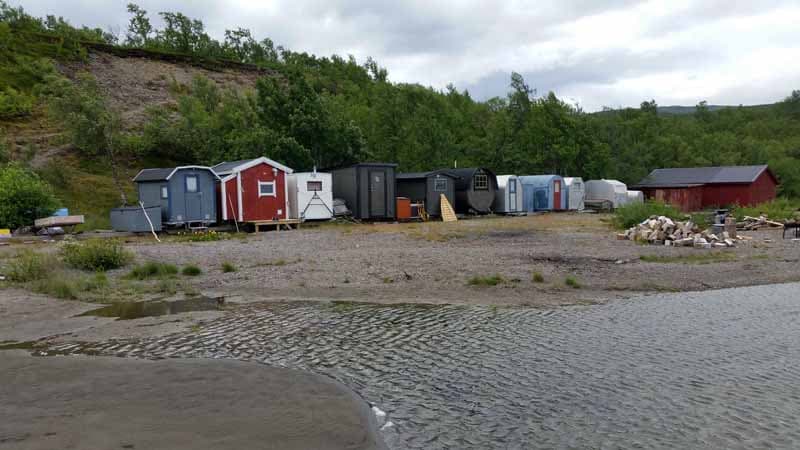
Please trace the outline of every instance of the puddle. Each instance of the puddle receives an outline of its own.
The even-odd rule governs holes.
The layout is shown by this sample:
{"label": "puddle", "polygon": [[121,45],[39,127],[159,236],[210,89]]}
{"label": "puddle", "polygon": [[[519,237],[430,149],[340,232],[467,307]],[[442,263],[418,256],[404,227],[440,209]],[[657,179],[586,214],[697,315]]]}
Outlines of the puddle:
{"label": "puddle", "polygon": [[170,315],[188,312],[222,310],[224,303],[224,297],[197,297],[189,299],[172,301],[123,302],[88,311],[79,315],[80,316],[114,317],[120,320],[129,320],[147,317]]}
{"label": "puddle", "polygon": [[5,350],[33,350],[37,347],[37,343],[34,341],[0,341],[0,351]]}

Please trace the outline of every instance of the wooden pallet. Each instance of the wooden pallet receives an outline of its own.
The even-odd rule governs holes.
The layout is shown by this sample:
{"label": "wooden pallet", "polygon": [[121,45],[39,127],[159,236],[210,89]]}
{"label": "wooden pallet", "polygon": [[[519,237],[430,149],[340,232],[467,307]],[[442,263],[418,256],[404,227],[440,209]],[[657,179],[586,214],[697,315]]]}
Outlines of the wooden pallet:
{"label": "wooden pallet", "polygon": [[245,223],[251,224],[255,227],[255,232],[261,231],[261,227],[275,227],[276,230],[280,230],[283,226],[287,230],[291,230],[293,225],[295,229],[300,228],[301,220],[299,219],[285,219],[281,220],[261,221],[250,221]]}
{"label": "wooden pallet", "polygon": [[440,205],[441,215],[443,222],[456,222],[458,219],[453,208],[448,200],[444,194],[440,194]]}

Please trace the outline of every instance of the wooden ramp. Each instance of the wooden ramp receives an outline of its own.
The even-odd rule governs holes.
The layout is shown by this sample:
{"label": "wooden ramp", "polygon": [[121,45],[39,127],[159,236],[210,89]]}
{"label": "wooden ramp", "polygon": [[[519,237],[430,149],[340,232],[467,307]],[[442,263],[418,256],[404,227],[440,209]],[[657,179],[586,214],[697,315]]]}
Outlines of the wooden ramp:
{"label": "wooden ramp", "polygon": [[287,230],[291,230],[293,225],[295,228],[299,228],[301,223],[301,219],[281,219],[283,220],[259,221],[251,221],[245,222],[253,225],[255,229],[255,232],[260,232],[262,227],[266,227],[268,228],[273,227],[277,230],[284,228]]}
{"label": "wooden ramp", "polygon": [[441,215],[443,222],[456,222],[458,219],[451,205],[444,194],[440,194],[440,207]]}

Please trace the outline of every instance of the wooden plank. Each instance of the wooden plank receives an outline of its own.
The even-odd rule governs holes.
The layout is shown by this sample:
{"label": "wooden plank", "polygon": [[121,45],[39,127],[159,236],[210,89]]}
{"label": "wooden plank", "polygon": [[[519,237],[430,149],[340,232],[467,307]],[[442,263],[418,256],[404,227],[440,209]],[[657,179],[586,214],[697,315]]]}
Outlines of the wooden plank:
{"label": "wooden plank", "polygon": [[84,215],[76,215],[74,216],[53,216],[35,220],[34,225],[40,228],[49,227],[66,226],[82,224],[84,223]]}
{"label": "wooden plank", "polygon": [[443,222],[456,222],[458,219],[452,207],[444,194],[440,194],[440,206],[441,214]]}

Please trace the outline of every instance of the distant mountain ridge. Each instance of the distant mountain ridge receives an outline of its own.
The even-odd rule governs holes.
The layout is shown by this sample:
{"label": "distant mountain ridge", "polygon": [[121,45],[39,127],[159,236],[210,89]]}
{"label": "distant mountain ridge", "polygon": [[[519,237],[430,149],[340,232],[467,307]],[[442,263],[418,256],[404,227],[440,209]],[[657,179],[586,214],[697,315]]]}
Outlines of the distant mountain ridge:
{"label": "distant mountain ridge", "polygon": [[[658,106],[658,110],[659,114],[672,115],[686,115],[693,114],[696,110],[696,106],[687,106],[674,105],[670,106]],[[763,104],[759,105],[707,105],[707,109],[712,112],[725,109],[742,107],[747,109],[751,108],[755,108],[759,109],[773,106],[773,104]]]}

